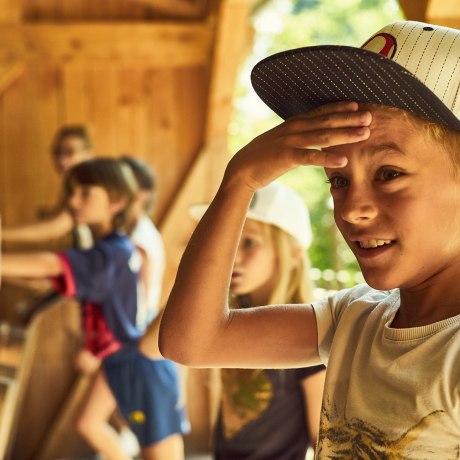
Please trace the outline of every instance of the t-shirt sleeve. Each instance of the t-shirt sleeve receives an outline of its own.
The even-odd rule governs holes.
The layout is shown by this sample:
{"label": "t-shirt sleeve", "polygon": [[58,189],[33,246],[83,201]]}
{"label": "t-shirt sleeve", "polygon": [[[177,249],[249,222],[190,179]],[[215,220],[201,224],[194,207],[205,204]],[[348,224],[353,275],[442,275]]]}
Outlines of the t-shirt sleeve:
{"label": "t-shirt sleeve", "polygon": [[331,346],[336,328],[339,321],[346,308],[351,302],[367,293],[371,289],[366,285],[362,284],[352,288],[339,291],[332,295],[312,304],[316,318],[318,338],[318,346],[319,356],[322,362],[327,365]]}
{"label": "t-shirt sleeve", "polygon": [[115,254],[109,248],[99,247],[97,246],[89,250],[72,249],[58,254],[63,267],[62,275],[54,279],[55,286],[60,293],[66,296],[74,297],[81,301],[90,302],[101,302],[106,296],[109,289],[113,286],[113,282],[116,272]]}

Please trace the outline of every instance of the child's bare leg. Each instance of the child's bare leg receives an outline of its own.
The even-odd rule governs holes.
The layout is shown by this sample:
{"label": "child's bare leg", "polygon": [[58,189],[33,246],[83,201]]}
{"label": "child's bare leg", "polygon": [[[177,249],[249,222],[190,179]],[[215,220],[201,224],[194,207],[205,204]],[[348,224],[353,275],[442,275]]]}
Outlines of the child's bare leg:
{"label": "child's bare leg", "polygon": [[178,434],[174,434],[169,436],[161,441],[150,446],[142,449],[142,456],[143,460],[184,460],[184,451],[183,440],[182,435]]}
{"label": "child's bare leg", "polygon": [[95,450],[103,455],[108,460],[132,460],[124,452],[119,440],[118,433],[109,425],[109,419],[117,406],[116,402],[108,385],[103,371],[99,371],[82,412],[78,420],[77,425],[78,431]]}

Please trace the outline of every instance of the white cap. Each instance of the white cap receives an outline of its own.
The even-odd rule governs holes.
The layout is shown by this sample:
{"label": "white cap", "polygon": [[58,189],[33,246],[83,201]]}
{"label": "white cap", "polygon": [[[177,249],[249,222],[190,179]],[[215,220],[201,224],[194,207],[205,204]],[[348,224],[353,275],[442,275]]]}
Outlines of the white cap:
{"label": "white cap", "polygon": [[349,101],[378,104],[398,108],[460,131],[460,30],[412,21],[402,21],[390,24],[378,31],[360,48],[332,45],[312,46],[285,51],[266,58],[254,67],[251,78],[255,90],[266,104],[284,119],[330,102]]}
{"label": "white cap", "polygon": [[[277,227],[294,237],[303,248],[308,248],[312,241],[312,232],[308,210],[303,200],[298,194],[288,187],[278,182],[273,182],[267,186],[256,191],[249,207],[247,218]],[[208,208],[208,204],[197,204],[190,207],[189,212],[191,217],[196,220],[200,219]]]}

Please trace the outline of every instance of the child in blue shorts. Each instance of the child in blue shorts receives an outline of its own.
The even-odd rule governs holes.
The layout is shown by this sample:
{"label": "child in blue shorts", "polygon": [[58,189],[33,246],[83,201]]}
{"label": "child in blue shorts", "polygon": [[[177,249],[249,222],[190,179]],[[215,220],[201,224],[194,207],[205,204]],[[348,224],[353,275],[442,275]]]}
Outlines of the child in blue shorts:
{"label": "child in blue shorts", "polygon": [[95,240],[95,246],[89,250],[71,249],[60,253],[44,252],[20,254],[4,254],[1,273],[5,277],[52,277],[59,293],[78,299],[82,306],[82,324],[85,335],[85,350],[103,362],[78,421],[78,430],[94,448],[108,459],[124,460],[129,458],[123,451],[115,432],[107,422],[117,406],[138,438],[144,459],[150,460],[183,458],[182,433],[188,428],[179,394],[177,368],[170,361],[150,359],[138,349],[142,333],[136,322],[138,306],[138,282],[142,259],[125,232],[130,220],[130,207],[136,197],[137,184],[130,168],[117,160],[105,158],[92,160],[79,164],[68,173],[65,184],[69,208],[77,224],[89,225]]}

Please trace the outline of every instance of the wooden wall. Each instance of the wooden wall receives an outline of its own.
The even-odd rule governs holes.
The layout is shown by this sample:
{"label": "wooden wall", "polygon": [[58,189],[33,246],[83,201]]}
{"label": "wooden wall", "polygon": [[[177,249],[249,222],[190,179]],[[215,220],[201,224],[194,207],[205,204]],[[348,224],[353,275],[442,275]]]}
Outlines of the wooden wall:
{"label": "wooden wall", "polygon": [[[0,209],[4,227],[34,221],[39,208],[53,206],[57,200],[60,183],[52,167],[50,146],[54,133],[64,124],[83,123],[88,125],[92,133],[97,155],[133,154],[148,161],[157,172],[158,180],[157,204],[152,217],[158,225],[171,213],[176,197],[201,150],[205,148],[207,131],[206,121],[210,111],[209,102],[213,79],[213,61],[218,44],[216,40],[225,6],[241,3],[248,11],[247,2],[202,2],[201,13],[207,15],[200,19],[185,17],[173,20],[166,17],[163,11],[134,0],[53,0],[28,0],[18,12],[16,0],[2,0],[0,6],[6,8],[0,15]],[[14,305],[18,303],[18,291],[5,288],[0,293],[0,302],[8,305],[0,310],[0,316],[14,320]],[[213,182],[203,181],[198,190],[193,191],[189,199],[193,201],[193,193],[211,195]],[[232,95],[235,70],[226,80],[227,90]],[[227,121],[231,104],[231,97],[221,109]],[[227,154],[223,144],[222,158]],[[235,59],[231,64],[235,68],[238,63]],[[238,59],[243,58],[238,48]],[[188,0],[175,0],[186,4]]]}
{"label": "wooden wall", "polygon": [[[0,0],[0,213],[4,227],[35,221],[38,208],[54,206],[59,196],[60,182],[52,167],[50,146],[55,133],[62,124],[84,123],[90,127],[97,154],[115,156],[128,153],[144,159],[154,167],[158,180],[157,204],[152,217],[159,227],[165,240],[168,262],[163,297],[165,301],[173,282],[178,263],[193,226],[187,215],[187,208],[193,202],[210,200],[214,192],[227,162],[227,127],[231,111],[235,79],[251,40],[249,20],[253,0],[23,0]],[[41,326],[35,336],[37,354],[56,364],[51,372],[49,366],[34,365],[36,385],[23,388],[23,405],[16,409],[12,458],[24,460],[44,451],[70,455],[62,435],[60,446],[53,428],[61,435],[67,429],[69,402],[62,393],[75,386],[74,375],[69,369],[60,376],[56,369],[68,369],[60,349],[53,349],[53,335],[48,331],[62,327],[62,316],[51,313],[45,318],[39,318]],[[187,391],[204,403],[193,407],[190,415],[195,428],[187,442],[189,450],[200,450],[208,446],[212,405],[208,398],[209,386],[207,370],[190,371]],[[18,321],[18,307],[32,298],[27,291],[2,285],[0,292],[0,320]],[[61,379],[59,397],[44,405],[37,399],[52,377]],[[40,413],[48,428],[36,430],[33,439],[29,434],[40,422]],[[69,242],[64,240],[44,246],[53,249],[64,247]],[[9,245],[6,250],[19,247]]]}

